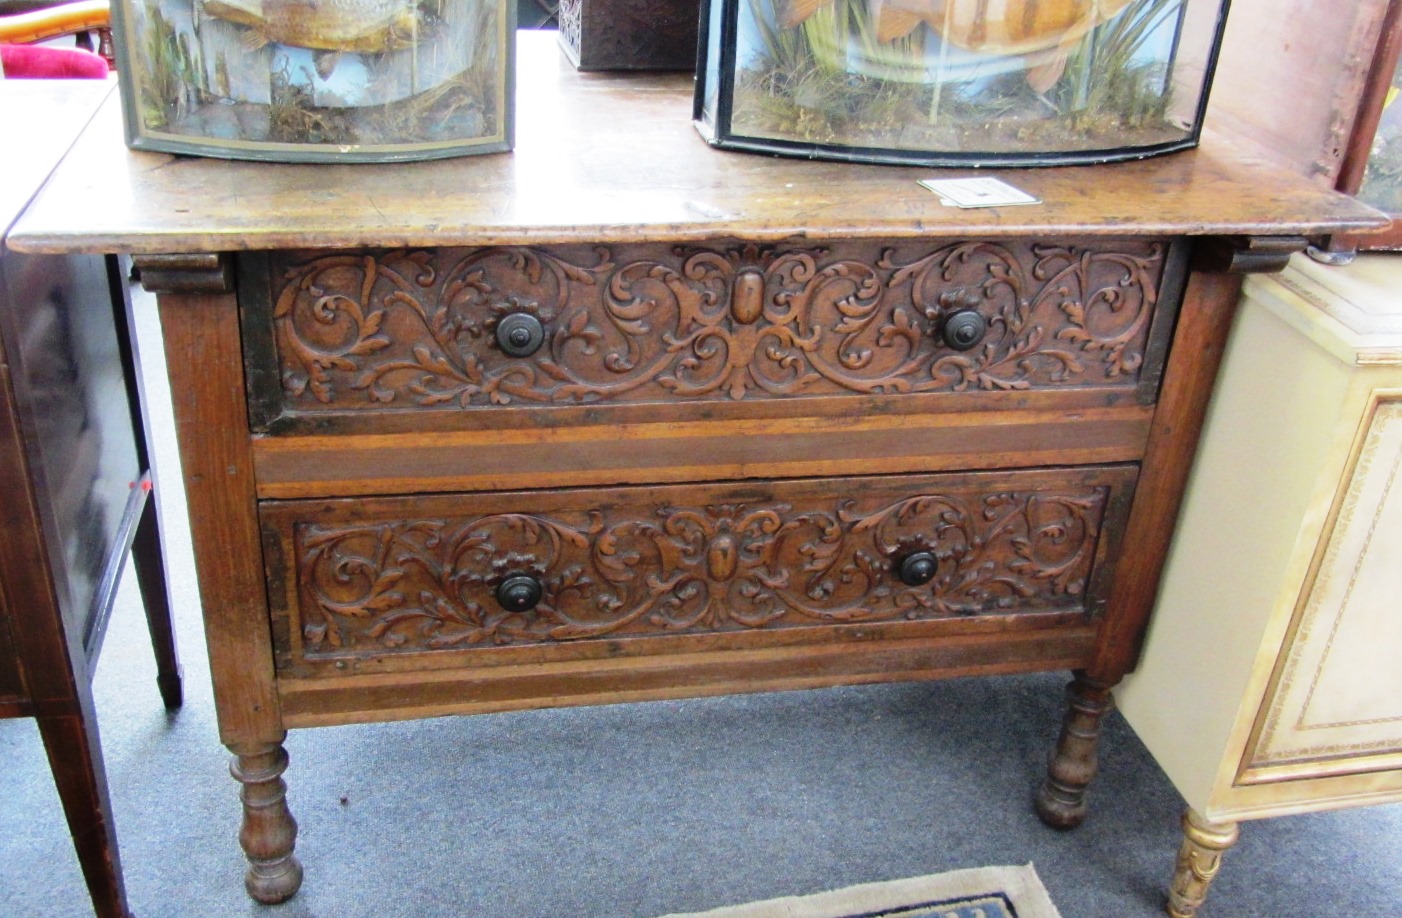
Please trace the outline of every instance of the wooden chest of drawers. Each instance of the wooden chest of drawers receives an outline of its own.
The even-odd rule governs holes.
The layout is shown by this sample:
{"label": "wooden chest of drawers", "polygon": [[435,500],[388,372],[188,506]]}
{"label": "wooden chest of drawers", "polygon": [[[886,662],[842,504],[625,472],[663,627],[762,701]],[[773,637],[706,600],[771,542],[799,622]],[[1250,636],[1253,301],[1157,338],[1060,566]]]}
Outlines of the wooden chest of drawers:
{"label": "wooden chest of drawers", "polygon": [[253,475],[280,710],[287,725],[334,723],[356,718],[652,697],[925,675],[1082,665],[1097,649],[1186,271],[1187,245],[1167,238],[1089,238],[1040,241],[883,239],[766,243],[744,241],[284,251],[239,258],[240,325]]}
{"label": "wooden chest of drawers", "polygon": [[[1243,270],[1277,270],[1308,233],[1380,224],[1369,209],[1237,155],[1226,146],[1116,167],[1008,173],[1043,204],[983,212],[950,209],[915,182],[930,171],[785,160],[715,152],[691,130],[687,77],[579,75],[543,37],[522,35],[519,146],[514,154],[402,166],[314,167],[199,161],[121,152],[114,111],[95,127],[17,230],[14,243],[37,250],[129,248],[160,301],[222,736],[237,758],[251,894],[267,902],[290,897],[302,879],[282,783],[285,729],[354,721],[1062,668],[1078,673],[1038,811],[1056,826],[1079,823],[1109,689],[1133,665]],[[79,231],[60,213],[64,198],[98,194],[98,216]]]}

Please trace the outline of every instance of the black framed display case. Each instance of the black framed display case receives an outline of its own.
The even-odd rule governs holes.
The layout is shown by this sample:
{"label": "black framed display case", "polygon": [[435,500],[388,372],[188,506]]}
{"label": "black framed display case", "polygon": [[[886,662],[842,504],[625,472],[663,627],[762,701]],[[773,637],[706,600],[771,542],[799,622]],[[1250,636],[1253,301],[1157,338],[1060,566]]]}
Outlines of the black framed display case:
{"label": "black framed display case", "polygon": [[113,5],[114,31],[128,143],[132,148],[240,159],[317,162],[420,160],[510,150],[512,145],[516,0],[339,0],[335,3],[309,3],[304,0],[116,0]]}
{"label": "black framed display case", "polygon": [[718,147],[816,158],[935,166],[1080,164],[1135,159],[1196,146],[1227,13],[1226,0],[872,0],[706,0],[703,4],[694,117],[704,137]]}

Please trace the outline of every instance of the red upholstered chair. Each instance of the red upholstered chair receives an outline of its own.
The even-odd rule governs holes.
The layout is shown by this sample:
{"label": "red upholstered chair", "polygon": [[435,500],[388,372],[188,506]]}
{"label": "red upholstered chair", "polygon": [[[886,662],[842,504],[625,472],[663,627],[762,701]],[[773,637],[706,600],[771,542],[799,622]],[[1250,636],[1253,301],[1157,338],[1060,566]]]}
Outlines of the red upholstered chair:
{"label": "red upholstered chair", "polygon": [[[105,78],[114,67],[110,26],[110,10],[108,0],[78,0],[66,3],[46,4],[39,0],[0,0],[0,60],[7,78]],[[77,36],[78,46],[70,48],[37,43],[68,35]],[[97,53],[92,52],[92,33],[98,34]]]}

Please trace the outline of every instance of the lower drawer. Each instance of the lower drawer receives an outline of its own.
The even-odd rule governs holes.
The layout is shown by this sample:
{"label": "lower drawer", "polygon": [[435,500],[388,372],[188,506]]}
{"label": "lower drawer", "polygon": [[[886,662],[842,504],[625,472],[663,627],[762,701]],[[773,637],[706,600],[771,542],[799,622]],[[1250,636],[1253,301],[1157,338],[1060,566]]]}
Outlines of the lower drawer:
{"label": "lower drawer", "polygon": [[395,497],[352,500],[267,501],[261,507],[277,663],[282,677],[579,660],[953,634],[1087,625],[1102,611],[1135,477],[1132,465],[1090,468]]}

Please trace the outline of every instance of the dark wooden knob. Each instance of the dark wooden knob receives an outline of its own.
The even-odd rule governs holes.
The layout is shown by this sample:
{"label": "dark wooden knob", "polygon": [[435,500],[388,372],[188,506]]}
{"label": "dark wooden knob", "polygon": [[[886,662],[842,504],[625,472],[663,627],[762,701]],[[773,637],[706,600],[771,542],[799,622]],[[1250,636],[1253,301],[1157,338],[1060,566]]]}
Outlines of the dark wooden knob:
{"label": "dark wooden knob", "polygon": [[965,351],[977,346],[987,332],[987,322],[981,313],[974,310],[962,310],[949,315],[944,321],[942,336],[946,345],[954,350]]}
{"label": "dark wooden knob", "polygon": [[536,577],[525,574],[514,574],[506,578],[498,587],[495,595],[499,604],[508,611],[523,612],[533,608],[542,600],[543,590],[541,582]]}
{"label": "dark wooden knob", "polygon": [[919,586],[928,583],[935,577],[938,567],[938,562],[933,553],[925,551],[911,553],[900,559],[897,568],[898,577],[905,584],[911,586]]}
{"label": "dark wooden knob", "polygon": [[496,339],[503,352],[512,357],[520,358],[529,356],[539,349],[544,339],[544,327],[538,318],[527,313],[513,313],[502,318],[496,326]]}

